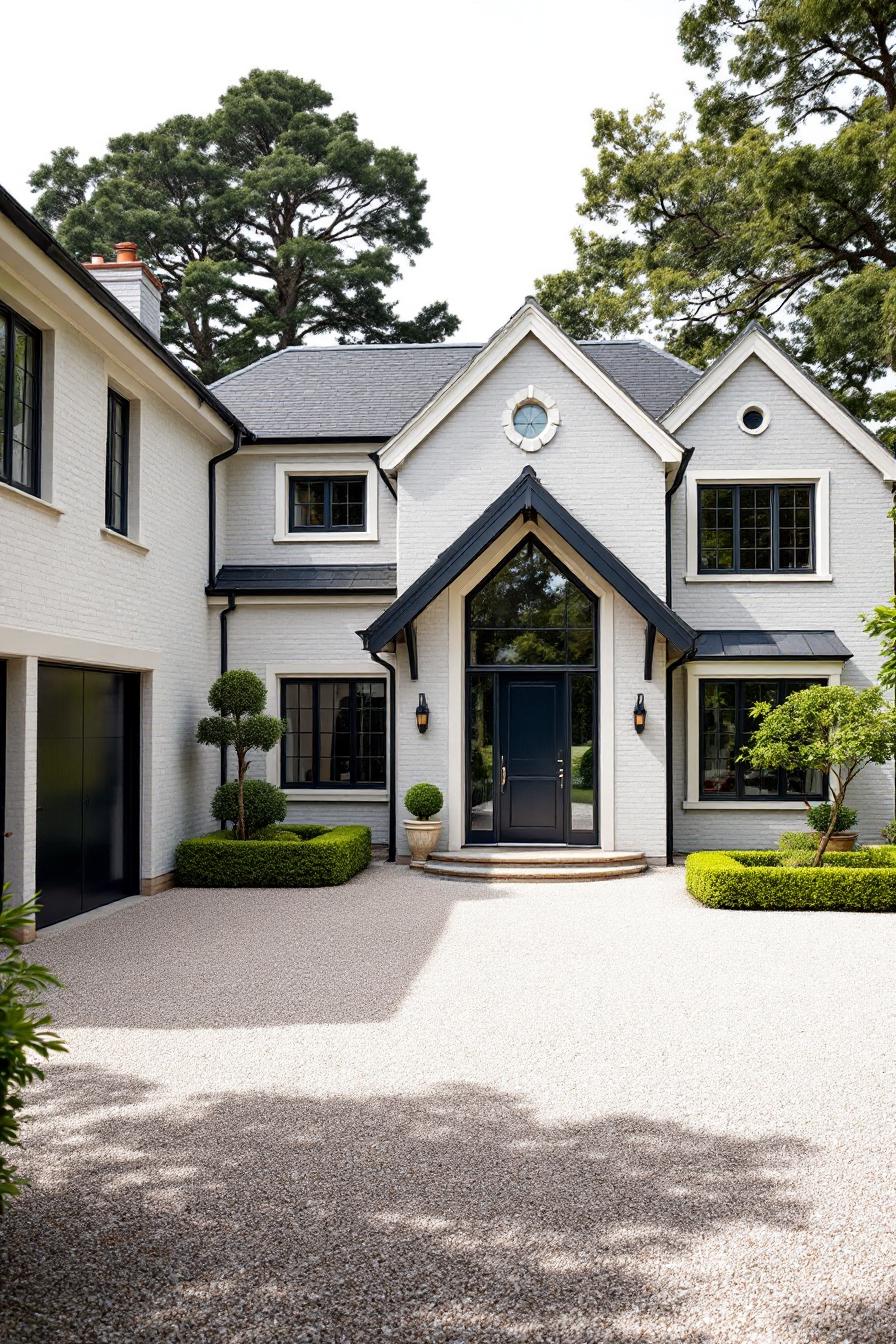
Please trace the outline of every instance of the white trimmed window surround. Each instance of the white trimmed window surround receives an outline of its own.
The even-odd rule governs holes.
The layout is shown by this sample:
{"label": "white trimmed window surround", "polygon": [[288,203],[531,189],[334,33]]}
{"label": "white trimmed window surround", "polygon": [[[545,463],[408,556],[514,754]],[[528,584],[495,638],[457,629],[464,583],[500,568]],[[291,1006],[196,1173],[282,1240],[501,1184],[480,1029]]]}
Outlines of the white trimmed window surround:
{"label": "white trimmed window surround", "polygon": [[[740,584],[830,582],[830,472],[826,469],[801,473],[745,470],[727,471],[712,471],[698,470],[686,476],[686,570],[683,578],[686,583]],[[698,572],[699,556],[699,486],[704,485],[736,485],[740,484],[793,485],[814,485],[815,505],[814,531],[815,553],[815,570],[811,572],[746,573],[740,572],[702,573]]]}
{"label": "white trimmed window surround", "polygon": [[[348,543],[378,540],[378,488],[376,464],[367,457],[342,455],[326,459],[296,458],[288,462],[275,462],[275,527],[273,541],[279,543],[315,545],[333,542]],[[364,476],[366,481],[365,527],[361,530],[346,530],[328,531],[324,529],[295,532],[289,532],[289,495],[291,478],[311,476],[332,478]]]}
{"label": "white trimmed window surround", "polygon": [[702,680],[769,680],[818,678],[826,680],[830,684],[840,684],[843,664],[834,660],[736,659],[709,659],[691,662],[686,665],[686,796],[681,805],[684,811],[701,811],[806,812],[803,800],[706,800],[700,798],[700,684]]}
{"label": "white trimmed window surround", "polygon": [[[547,393],[529,384],[506,401],[502,417],[502,423],[505,435],[511,443],[528,453],[537,451],[547,444],[554,436],[560,423],[560,413],[555,399]],[[547,421],[540,433],[530,436],[520,433],[514,424],[517,411],[528,405],[538,406],[544,413]]]}
{"label": "white trimmed window surround", "polygon": [[[386,672],[369,659],[345,663],[312,664],[300,662],[266,664],[265,672],[269,711],[279,715],[282,680],[363,679],[383,680]],[[288,801],[321,802],[384,802],[389,800],[388,785],[381,787],[283,788]],[[280,789],[281,749],[279,743],[266,756],[266,779]],[[389,726],[389,700],[387,683],[386,710],[386,771],[388,780],[390,735]]]}

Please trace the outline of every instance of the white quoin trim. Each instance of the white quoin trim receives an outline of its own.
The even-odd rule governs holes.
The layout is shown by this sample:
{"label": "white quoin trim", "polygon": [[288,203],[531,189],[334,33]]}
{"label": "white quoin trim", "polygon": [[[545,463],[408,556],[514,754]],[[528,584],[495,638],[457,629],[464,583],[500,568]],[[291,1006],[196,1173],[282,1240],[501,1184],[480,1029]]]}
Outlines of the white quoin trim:
{"label": "white quoin trim", "polygon": [[547,315],[535,301],[528,300],[490,342],[393,436],[380,453],[380,462],[385,471],[394,471],[419,444],[530,334],[535,337],[668,464],[679,464],[683,451],[670,432],[656,421],[582,351]]}
{"label": "white quoin trim", "polygon": [[614,712],[614,591],[567,544],[552,528],[517,520],[448,587],[448,648],[448,847],[455,850],[464,846],[466,822],[465,782],[467,733],[465,685],[466,668],[465,601],[468,594],[499,565],[502,559],[530,532],[598,599],[599,657],[598,676],[598,802],[599,842],[601,849],[613,849],[615,829],[614,776],[615,735]]}
{"label": "white quoin trim", "polygon": [[663,417],[663,425],[675,434],[705,402],[751,357],[758,358],[837,433],[878,469],[886,483],[896,482],[896,460],[870,431],[856,419],[782,350],[780,346],[757,325],[751,325]]}

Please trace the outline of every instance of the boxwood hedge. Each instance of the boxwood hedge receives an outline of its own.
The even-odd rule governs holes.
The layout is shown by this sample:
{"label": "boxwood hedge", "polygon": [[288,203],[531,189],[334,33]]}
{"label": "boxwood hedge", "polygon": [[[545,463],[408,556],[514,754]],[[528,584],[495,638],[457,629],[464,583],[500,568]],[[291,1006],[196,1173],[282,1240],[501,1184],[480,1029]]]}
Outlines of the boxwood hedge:
{"label": "boxwood hedge", "polygon": [[289,825],[267,828],[264,839],[236,840],[232,831],[217,831],[181,842],[176,851],[176,879],[179,885],[197,887],[309,887],[335,885],[345,882],[369,865],[371,854],[371,835],[368,827],[355,825],[330,828],[314,825]]}
{"label": "boxwood hedge", "polygon": [[708,851],[693,853],[686,859],[686,881],[689,892],[706,906],[739,909],[761,909],[881,911],[896,910],[896,846],[875,846],[853,852],[827,855],[821,868],[783,867],[781,851]]}

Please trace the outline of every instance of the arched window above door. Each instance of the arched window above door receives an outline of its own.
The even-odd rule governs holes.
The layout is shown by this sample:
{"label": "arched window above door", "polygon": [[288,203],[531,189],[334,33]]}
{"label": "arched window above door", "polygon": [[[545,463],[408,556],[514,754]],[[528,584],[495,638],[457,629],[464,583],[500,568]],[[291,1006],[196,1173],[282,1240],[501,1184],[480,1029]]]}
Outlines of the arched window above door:
{"label": "arched window above door", "polygon": [[467,607],[469,663],[474,666],[592,666],[596,663],[595,601],[533,537],[529,535],[469,597]]}

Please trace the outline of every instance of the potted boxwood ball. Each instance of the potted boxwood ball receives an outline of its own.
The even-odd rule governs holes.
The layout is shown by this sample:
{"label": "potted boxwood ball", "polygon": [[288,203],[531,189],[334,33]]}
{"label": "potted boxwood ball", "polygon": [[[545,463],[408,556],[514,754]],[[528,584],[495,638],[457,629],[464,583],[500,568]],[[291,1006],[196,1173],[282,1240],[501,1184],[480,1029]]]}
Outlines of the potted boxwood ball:
{"label": "potted boxwood ball", "polygon": [[443,806],[443,796],[439,788],[431,783],[417,783],[409,788],[404,797],[404,805],[416,820],[405,820],[404,825],[408,844],[411,854],[411,867],[421,867],[437,845],[442,827],[442,822],[434,817]]}
{"label": "potted boxwood ball", "polygon": [[[840,811],[835,829],[828,842],[828,851],[853,851],[857,837],[857,831],[853,829],[857,820],[857,810],[844,805]],[[831,803],[822,803],[807,809],[807,824],[815,831],[817,839],[828,830],[831,818]]]}

